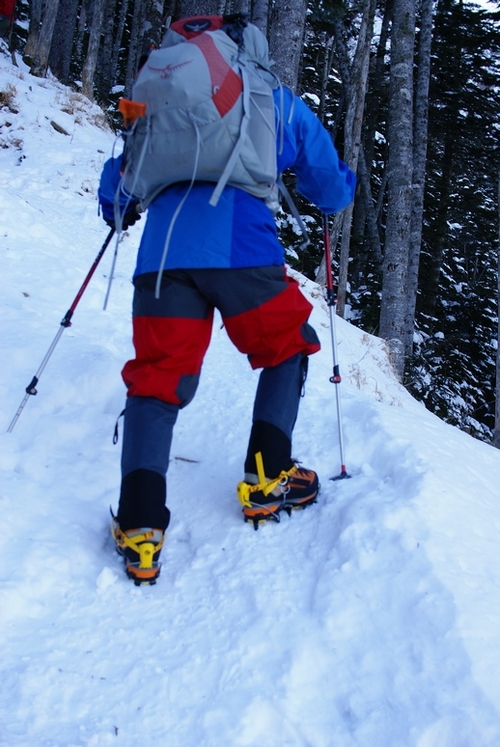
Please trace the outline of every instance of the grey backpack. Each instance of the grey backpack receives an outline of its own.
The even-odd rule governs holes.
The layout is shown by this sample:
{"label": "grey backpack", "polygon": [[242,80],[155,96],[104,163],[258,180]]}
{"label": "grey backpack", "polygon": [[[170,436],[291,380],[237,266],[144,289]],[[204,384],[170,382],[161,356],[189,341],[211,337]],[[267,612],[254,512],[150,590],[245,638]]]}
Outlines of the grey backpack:
{"label": "grey backpack", "polygon": [[264,35],[240,16],[227,17],[198,17],[175,22],[167,32],[160,49],[152,51],[140,71],[132,91],[132,99],[136,107],[142,105],[143,116],[138,116],[125,133],[123,187],[142,203],[143,210],[163,190],[171,184],[182,182],[206,181],[216,183],[210,202],[215,206],[225,185],[235,186],[263,199],[269,196],[276,179],[276,142],[273,88],[279,87],[279,80],[269,71],[268,48]]}

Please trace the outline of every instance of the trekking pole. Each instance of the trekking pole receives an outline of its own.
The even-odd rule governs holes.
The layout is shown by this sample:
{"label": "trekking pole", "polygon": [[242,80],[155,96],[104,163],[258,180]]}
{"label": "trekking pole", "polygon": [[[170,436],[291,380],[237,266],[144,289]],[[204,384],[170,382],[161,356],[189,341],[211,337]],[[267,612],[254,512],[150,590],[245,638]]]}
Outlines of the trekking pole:
{"label": "trekking pole", "polygon": [[335,385],[339,441],[341,468],[340,474],[336,477],[330,479],[335,480],[348,478],[351,476],[346,472],[342,419],[341,402],[339,386],[341,382],[340,368],[338,362],[336,331],[335,319],[336,317],[336,307],[337,301],[333,287],[333,282],[331,262],[331,254],[328,221],[327,215],[323,215],[324,237],[324,244],[325,260],[327,283],[326,298],[329,309],[333,362],[333,374],[329,381]]}
{"label": "trekking pole", "polygon": [[89,271],[73,302],[60,323],[60,327],[56,335],[36,373],[29,384],[26,388],[26,393],[14,417],[7,430],[10,434],[15,426],[28,400],[30,395],[36,395],[37,391],[36,387],[40,377],[48,362],[62,334],[66,328],[71,326],[71,319],[76,308],[98,265],[115,232],[114,226],[106,238]]}

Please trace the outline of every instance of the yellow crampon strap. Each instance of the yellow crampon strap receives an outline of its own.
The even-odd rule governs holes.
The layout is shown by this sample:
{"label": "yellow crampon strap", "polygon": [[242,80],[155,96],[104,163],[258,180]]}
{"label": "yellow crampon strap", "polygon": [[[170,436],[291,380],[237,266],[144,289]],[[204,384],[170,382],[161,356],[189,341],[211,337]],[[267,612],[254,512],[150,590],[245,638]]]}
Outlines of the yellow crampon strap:
{"label": "yellow crampon strap", "polygon": [[139,558],[139,569],[151,569],[153,566],[153,560],[155,551],[155,547],[153,543],[145,542],[138,546]]}
{"label": "yellow crampon strap", "polygon": [[139,554],[139,568],[144,569],[148,569],[153,567],[153,560],[154,554],[161,550],[164,540],[164,534],[161,540],[155,545],[153,542],[147,541],[152,539],[154,535],[154,530],[135,535],[132,539],[120,530],[117,525],[114,531],[112,524],[112,532],[114,539],[122,546],[126,546]]}
{"label": "yellow crampon strap", "polygon": [[260,491],[266,496],[270,494],[279,484],[286,480],[295,468],[295,466],[289,471],[282,471],[277,478],[270,480],[266,479],[264,470],[262,453],[258,452],[255,456],[258,480],[259,482],[255,485],[251,485],[243,481],[237,484],[237,495],[238,499],[243,506],[252,507],[253,505],[250,497],[252,493]]}

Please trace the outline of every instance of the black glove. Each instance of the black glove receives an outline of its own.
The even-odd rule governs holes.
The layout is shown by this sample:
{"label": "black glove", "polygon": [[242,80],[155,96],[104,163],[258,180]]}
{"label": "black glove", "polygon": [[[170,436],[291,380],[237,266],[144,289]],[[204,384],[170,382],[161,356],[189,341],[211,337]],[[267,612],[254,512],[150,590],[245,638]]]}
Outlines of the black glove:
{"label": "black glove", "polygon": [[[122,216],[122,230],[124,231],[141,219],[141,215],[138,211],[139,206],[139,202],[137,201],[128,206],[127,212]],[[112,228],[116,228],[114,218],[105,218],[105,222]]]}

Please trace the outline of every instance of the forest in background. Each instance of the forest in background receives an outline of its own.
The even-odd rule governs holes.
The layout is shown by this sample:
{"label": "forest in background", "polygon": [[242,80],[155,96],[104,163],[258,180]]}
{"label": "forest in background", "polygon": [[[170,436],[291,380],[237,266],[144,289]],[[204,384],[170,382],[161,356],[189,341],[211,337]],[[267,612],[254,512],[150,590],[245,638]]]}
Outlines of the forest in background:
{"label": "forest in background", "polygon": [[[153,45],[158,46],[169,20],[191,15],[243,12],[267,35],[276,73],[315,111],[329,131],[343,159],[358,175],[355,204],[330,221],[339,315],[386,340],[395,371],[404,385],[442,419],[500,447],[499,268],[499,212],[500,14],[495,4],[490,9],[460,0],[362,0],[353,3],[336,0],[238,0],[222,2],[183,0],[17,0],[10,45],[37,76],[52,75],[99,103],[107,113],[111,125],[119,130],[118,97],[129,94],[141,56]],[[311,243],[303,249],[297,225],[285,206],[276,218],[290,265],[321,283],[324,279],[322,220],[319,213],[294,192],[295,201],[310,233]],[[285,175],[286,184],[293,190],[293,176]],[[8,100],[0,94],[0,107]]]}

